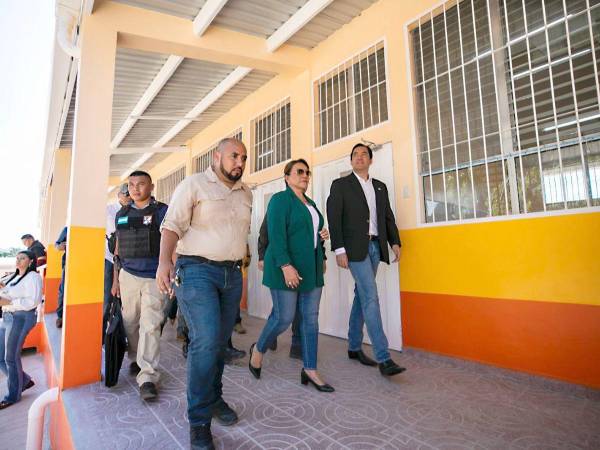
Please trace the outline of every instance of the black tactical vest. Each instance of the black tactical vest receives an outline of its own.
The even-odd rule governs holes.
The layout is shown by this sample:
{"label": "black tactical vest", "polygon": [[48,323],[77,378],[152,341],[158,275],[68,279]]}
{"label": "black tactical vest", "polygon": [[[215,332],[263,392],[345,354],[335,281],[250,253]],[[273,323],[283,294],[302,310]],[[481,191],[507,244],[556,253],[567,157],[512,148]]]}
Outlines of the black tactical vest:
{"label": "black tactical vest", "polygon": [[118,239],[118,251],[119,257],[124,259],[145,258],[154,258],[159,256],[160,248],[160,225],[157,212],[162,203],[153,201],[144,209],[136,209],[129,205],[122,208],[116,215],[116,232]]}

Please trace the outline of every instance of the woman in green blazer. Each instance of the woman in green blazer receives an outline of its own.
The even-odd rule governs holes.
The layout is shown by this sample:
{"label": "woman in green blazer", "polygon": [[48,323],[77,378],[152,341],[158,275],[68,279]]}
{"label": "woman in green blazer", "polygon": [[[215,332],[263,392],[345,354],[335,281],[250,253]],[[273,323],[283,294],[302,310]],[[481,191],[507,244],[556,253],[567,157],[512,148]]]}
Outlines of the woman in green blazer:
{"label": "woman in green blazer", "polygon": [[264,354],[277,337],[289,327],[293,320],[297,304],[300,315],[300,331],[302,339],[303,368],[301,372],[301,383],[306,385],[310,382],[321,392],[334,392],[333,388],[322,380],[317,371],[318,323],[319,303],[324,282],[323,275],[325,269],[324,254],[324,240],[329,239],[329,233],[323,226],[324,221],[314,202],[305,195],[311,175],[308,164],[304,159],[291,160],[285,167],[284,172],[287,188],[271,197],[267,212],[267,223],[269,242],[264,259],[263,284],[270,288],[273,302],[273,308],[258,341],[250,347],[249,369],[255,377],[259,379]]}

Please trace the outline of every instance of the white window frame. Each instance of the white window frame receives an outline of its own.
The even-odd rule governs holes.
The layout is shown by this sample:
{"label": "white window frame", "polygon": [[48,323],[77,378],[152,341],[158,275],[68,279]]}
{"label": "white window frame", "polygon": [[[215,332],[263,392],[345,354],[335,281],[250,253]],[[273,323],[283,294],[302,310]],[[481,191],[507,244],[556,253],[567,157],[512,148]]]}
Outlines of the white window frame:
{"label": "white window frame", "polygon": [[[314,151],[320,151],[344,141],[354,139],[359,135],[371,130],[384,126],[392,122],[391,94],[391,90],[388,48],[387,36],[381,36],[348,57],[340,63],[334,65],[322,72],[311,81],[311,93],[312,115],[311,119],[312,133],[312,143]],[[361,56],[381,43],[384,51],[385,74],[387,117],[386,121],[381,121],[376,124],[351,133],[345,136],[330,141],[324,144],[320,144],[320,124],[317,130],[317,126],[320,111],[317,107],[318,96],[316,97],[319,87],[319,82],[332,78],[336,70],[339,75],[341,69],[345,68],[352,72],[353,60],[356,59],[361,60]],[[355,114],[349,114],[348,119],[348,129],[355,129]],[[354,106],[354,83],[350,83],[347,99],[351,99]],[[354,107],[352,109],[354,113]]]}
{"label": "white window frame", "polygon": [[[286,96],[258,114],[250,121],[250,140],[251,144],[250,159],[250,163],[251,173],[258,173],[284,164],[292,159],[292,107],[291,96]],[[257,121],[263,120],[271,114],[276,114],[278,110],[285,108],[289,103],[289,119],[290,123],[289,128],[282,129],[280,134],[284,135],[289,129],[290,139],[290,145],[289,152],[290,154],[288,158],[259,169],[257,167],[257,163],[259,155],[257,154],[258,150],[257,145],[258,145],[256,131],[255,131]],[[273,149],[273,151],[277,151],[277,149]],[[271,134],[271,139],[274,137]]]}
{"label": "white window frame", "polygon": [[[412,25],[428,14],[433,18],[440,9],[456,5],[460,0],[442,0],[430,8],[406,21],[403,26],[405,50],[407,88],[409,95],[409,119],[412,126],[411,129],[413,149],[413,168],[415,199],[415,209],[417,213],[417,228],[424,228],[446,226],[454,226],[463,224],[521,220],[544,217],[595,213],[600,212],[600,206],[589,206],[576,208],[556,210],[548,210],[537,212],[513,212],[503,215],[464,219],[462,217],[457,220],[448,220],[436,222],[426,222],[425,195],[422,185],[421,172],[419,168],[418,143],[416,115],[416,105],[413,90],[414,85],[413,66],[413,53],[411,47],[411,36],[409,32],[413,29]],[[498,129],[500,137],[502,151],[498,157],[513,161],[513,171],[516,158],[520,160],[520,156],[508,149],[505,153],[504,146],[503,129]],[[588,19],[588,24],[591,24],[590,1],[586,0],[586,12],[576,13],[586,15]],[[600,82],[596,75],[596,87],[600,110]],[[580,122],[578,122],[578,146],[582,146],[583,142],[580,131]],[[590,39],[595,63],[595,53],[591,25],[590,28]],[[511,211],[514,211],[514,197],[517,193],[516,188],[511,196]],[[510,184],[518,182],[517,176],[511,178],[510,171],[511,163],[509,167]],[[497,97],[497,106],[500,110],[500,103],[505,100]],[[490,0],[488,0],[488,20],[490,20]],[[571,57],[571,49],[569,43],[568,56]],[[544,14],[544,26],[547,26],[546,18]],[[541,189],[544,190],[544,184],[541,179]],[[578,110],[575,106],[575,113],[578,118]],[[572,59],[569,60],[572,73]],[[544,31],[547,40],[547,27]],[[540,152],[540,146],[535,152]],[[596,63],[593,67],[596,71]],[[560,165],[562,171],[562,159]],[[493,47],[493,42],[489,44]],[[386,71],[388,66],[386,61]],[[558,150],[560,154],[560,144]],[[569,36],[567,28],[567,37]],[[587,199],[589,204],[589,195]]]}

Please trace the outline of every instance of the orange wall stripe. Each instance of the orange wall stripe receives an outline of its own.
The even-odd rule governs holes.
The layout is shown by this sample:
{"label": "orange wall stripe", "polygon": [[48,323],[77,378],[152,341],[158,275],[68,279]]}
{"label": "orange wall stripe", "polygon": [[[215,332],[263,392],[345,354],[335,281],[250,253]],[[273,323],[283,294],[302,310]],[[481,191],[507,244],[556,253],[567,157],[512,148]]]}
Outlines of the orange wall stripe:
{"label": "orange wall stripe", "polygon": [[45,302],[44,309],[45,313],[48,313],[56,311],[58,304],[58,291],[61,279],[59,278],[44,278],[44,296]]}
{"label": "orange wall stripe", "polygon": [[63,389],[99,381],[101,376],[101,347],[102,325],[102,303],[88,303],[90,304],[66,305],[64,314],[62,351],[61,356],[60,385]]}
{"label": "orange wall stripe", "polygon": [[547,217],[428,227],[400,231],[403,244],[403,252],[400,265],[401,287],[403,291],[459,295],[488,298],[507,298],[517,300],[572,303],[600,305],[600,213],[582,213]]}
{"label": "orange wall stripe", "polygon": [[595,387],[600,387],[600,307],[585,305],[489,299],[461,296],[408,292],[402,291],[402,323],[404,344],[408,346],[482,362]]}

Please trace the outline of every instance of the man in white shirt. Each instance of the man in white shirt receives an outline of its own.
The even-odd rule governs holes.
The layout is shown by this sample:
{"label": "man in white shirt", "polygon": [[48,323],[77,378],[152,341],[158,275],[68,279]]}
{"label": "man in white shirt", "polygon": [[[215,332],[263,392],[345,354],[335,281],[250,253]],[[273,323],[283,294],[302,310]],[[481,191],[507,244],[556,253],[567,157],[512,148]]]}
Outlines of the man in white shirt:
{"label": "man in white shirt", "polygon": [[[390,263],[388,243],[395,256],[394,262],[398,261],[400,253],[400,239],[394,216],[390,205],[386,184],[369,176],[369,171],[373,156],[372,150],[364,144],[355,144],[350,155],[353,174],[334,180],[327,203],[327,213],[331,239],[331,245],[336,254],[337,266],[350,270],[355,281],[355,295],[349,321],[348,342],[348,355],[350,359],[357,359],[360,363],[370,366],[378,365],[382,375],[387,376],[399,374],[405,370],[392,360],[388,348],[388,342],[383,328],[376,281],[377,268],[380,262]],[[365,324],[372,343],[376,362],[369,358],[361,349],[363,338],[363,328]]]}
{"label": "man in white shirt", "polygon": [[115,231],[115,218],[118,211],[123,207],[129,204],[131,200],[129,195],[127,182],[120,186],[117,195],[118,201],[107,205],[106,212],[107,221],[106,226],[105,255],[104,278],[104,310],[106,310],[111,297],[111,289],[113,282],[113,277],[114,267],[113,263],[114,255],[110,252],[109,245],[109,240],[111,236]]}

